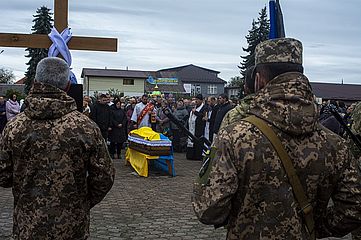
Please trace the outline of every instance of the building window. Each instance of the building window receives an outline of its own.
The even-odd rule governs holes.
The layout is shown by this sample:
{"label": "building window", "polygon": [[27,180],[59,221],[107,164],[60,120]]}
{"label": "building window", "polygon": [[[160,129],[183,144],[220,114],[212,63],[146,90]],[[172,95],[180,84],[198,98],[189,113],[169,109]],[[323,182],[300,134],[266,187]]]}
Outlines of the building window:
{"label": "building window", "polygon": [[208,85],[208,94],[217,94],[217,86],[213,84],[214,85]]}
{"label": "building window", "polygon": [[123,85],[134,85],[134,79],[123,79]]}
{"label": "building window", "polygon": [[198,94],[201,94],[201,86],[199,85],[192,85],[191,90],[191,96],[194,96]]}

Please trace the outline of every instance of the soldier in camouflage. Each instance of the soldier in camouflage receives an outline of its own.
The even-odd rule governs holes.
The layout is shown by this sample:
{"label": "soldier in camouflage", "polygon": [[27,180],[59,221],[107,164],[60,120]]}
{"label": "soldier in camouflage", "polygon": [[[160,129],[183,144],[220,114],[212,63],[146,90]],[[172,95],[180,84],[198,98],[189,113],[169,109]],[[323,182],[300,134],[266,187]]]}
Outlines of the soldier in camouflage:
{"label": "soldier in camouflage", "polygon": [[248,113],[250,109],[250,105],[254,97],[254,79],[252,75],[253,75],[254,66],[250,66],[246,71],[246,76],[244,82],[244,88],[246,96],[241,100],[239,104],[228,112],[226,114],[224,117],[222,122],[220,128],[221,129],[233,123],[237,123],[238,122],[242,119],[248,116]]}
{"label": "soldier in camouflage", "polygon": [[[361,102],[357,102],[359,103],[353,104],[353,109],[351,113],[351,130],[356,136],[360,136],[361,132]],[[358,159],[358,164],[361,169],[361,163],[360,159],[361,153],[361,149],[358,148],[356,144],[355,144],[349,139],[350,144],[350,148],[356,159]],[[361,240],[361,228],[359,228],[359,229],[353,232],[352,235],[352,239],[355,240]]]}
{"label": "soldier in camouflage", "polygon": [[0,186],[8,188],[12,187],[14,198],[13,235],[14,240],[23,239],[63,239],[80,240],[89,238],[90,209],[102,200],[111,188],[114,180],[115,171],[105,143],[100,131],[96,124],[83,114],[77,111],[75,100],[67,95],[65,91],[69,86],[69,68],[66,62],[59,58],[44,58],[37,66],[34,86],[25,101],[27,105],[25,112],[21,113],[5,127],[0,146]]}
{"label": "soldier in camouflage", "polygon": [[[256,94],[250,106],[250,113],[266,121],[280,139],[290,158],[313,209],[315,229],[309,229],[319,238],[332,236],[341,237],[355,229],[361,224],[361,177],[354,158],[343,139],[321,126],[318,121],[318,114],[314,96],[307,78],[303,73],[302,60],[302,44],[298,40],[286,38],[270,40],[260,43],[256,48],[255,90]],[[215,140],[216,153],[212,162],[208,180],[199,177],[194,185],[192,200],[193,209],[201,222],[213,225],[220,225],[228,221],[227,239],[310,239],[311,237],[305,226],[299,205],[279,157],[268,139],[253,125],[244,120],[224,127]],[[334,207],[327,207],[330,199],[334,202]]]}

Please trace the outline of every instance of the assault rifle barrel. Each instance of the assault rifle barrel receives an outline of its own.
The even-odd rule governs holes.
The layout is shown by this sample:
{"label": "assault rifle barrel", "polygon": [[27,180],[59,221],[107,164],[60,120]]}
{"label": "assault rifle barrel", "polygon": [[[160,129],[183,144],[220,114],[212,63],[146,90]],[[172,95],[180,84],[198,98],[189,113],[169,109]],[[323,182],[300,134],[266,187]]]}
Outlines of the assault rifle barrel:
{"label": "assault rifle barrel", "polygon": [[344,121],[340,114],[338,113],[336,109],[332,108],[331,107],[331,112],[338,122],[340,123],[347,133],[351,138],[358,148],[361,150],[361,142],[359,138],[354,134]]}

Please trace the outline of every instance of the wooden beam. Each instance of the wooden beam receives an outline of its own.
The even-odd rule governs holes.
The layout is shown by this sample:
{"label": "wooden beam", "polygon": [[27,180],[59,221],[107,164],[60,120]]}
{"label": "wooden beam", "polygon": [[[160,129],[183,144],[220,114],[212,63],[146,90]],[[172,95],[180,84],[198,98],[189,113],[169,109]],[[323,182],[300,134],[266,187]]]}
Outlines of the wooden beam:
{"label": "wooden beam", "polygon": [[[36,48],[49,48],[52,43],[47,35],[39,34],[20,34],[4,33],[0,33],[0,46],[7,47],[13,47]],[[83,37],[72,37],[68,44],[69,49],[78,50],[103,51],[117,52],[117,38],[105,38]]]}
{"label": "wooden beam", "polygon": [[60,33],[66,28],[68,27],[68,0],[55,0],[54,3],[54,23],[55,27],[58,31]]}

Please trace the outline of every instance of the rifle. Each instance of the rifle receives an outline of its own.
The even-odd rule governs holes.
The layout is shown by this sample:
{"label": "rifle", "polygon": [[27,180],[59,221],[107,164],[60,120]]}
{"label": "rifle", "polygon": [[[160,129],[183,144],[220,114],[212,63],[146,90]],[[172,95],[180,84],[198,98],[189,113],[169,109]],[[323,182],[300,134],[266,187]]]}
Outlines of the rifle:
{"label": "rifle", "polygon": [[358,136],[355,135],[343,120],[343,119],[340,115],[335,108],[331,108],[331,112],[338,122],[340,123],[347,133],[351,138],[357,147],[361,150],[361,142]]}
{"label": "rifle", "polygon": [[171,112],[169,108],[163,108],[162,110],[164,114],[168,117],[170,121],[171,121],[178,126],[177,127],[181,129],[193,142],[198,144],[201,146],[202,146],[203,153],[207,153],[211,145],[211,143],[208,139],[203,136],[199,138],[194,135],[177,119]]}

